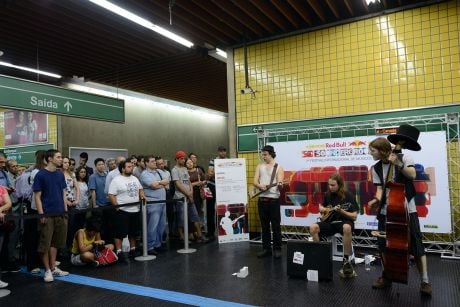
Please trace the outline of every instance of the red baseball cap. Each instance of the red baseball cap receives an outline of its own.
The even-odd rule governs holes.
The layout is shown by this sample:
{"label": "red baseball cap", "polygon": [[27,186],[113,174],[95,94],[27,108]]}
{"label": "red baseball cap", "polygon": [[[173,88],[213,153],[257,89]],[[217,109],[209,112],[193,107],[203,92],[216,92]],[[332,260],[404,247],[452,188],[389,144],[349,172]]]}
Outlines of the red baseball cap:
{"label": "red baseball cap", "polygon": [[175,158],[177,159],[184,158],[186,157],[186,153],[184,151],[180,150],[181,151],[176,152]]}

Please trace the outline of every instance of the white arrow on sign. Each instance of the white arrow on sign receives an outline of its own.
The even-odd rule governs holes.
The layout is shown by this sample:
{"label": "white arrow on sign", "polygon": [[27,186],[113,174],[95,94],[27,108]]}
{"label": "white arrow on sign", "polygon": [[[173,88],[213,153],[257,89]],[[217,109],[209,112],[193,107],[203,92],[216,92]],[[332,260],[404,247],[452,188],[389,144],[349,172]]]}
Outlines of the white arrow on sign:
{"label": "white arrow on sign", "polygon": [[72,105],[68,100],[64,105],[64,106],[67,110],[68,113],[71,108],[72,110]]}

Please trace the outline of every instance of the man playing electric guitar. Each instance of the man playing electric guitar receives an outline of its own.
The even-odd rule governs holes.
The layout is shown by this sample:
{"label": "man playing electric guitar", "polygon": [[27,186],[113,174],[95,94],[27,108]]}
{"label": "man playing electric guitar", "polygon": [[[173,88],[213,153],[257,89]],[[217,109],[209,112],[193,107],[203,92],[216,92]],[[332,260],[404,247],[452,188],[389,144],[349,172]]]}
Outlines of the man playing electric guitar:
{"label": "man playing electric guitar", "polygon": [[260,195],[258,201],[258,208],[262,231],[262,238],[263,250],[256,255],[260,258],[272,255],[271,244],[270,223],[273,233],[273,252],[274,258],[278,259],[281,258],[281,247],[282,243],[281,232],[281,217],[279,200],[280,192],[277,186],[269,187],[274,183],[282,183],[284,178],[284,169],[276,163],[274,159],[276,156],[273,146],[267,145],[261,149],[263,162],[258,165],[256,169],[253,183],[255,187],[263,191]]}
{"label": "man playing electric guitar", "polygon": [[352,232],[354,228],[354,222],[357,217],[358,207],[354,196],[349,192],[344,190],[344,182],[339,174],[332,174],[328,181],[328,191],[325,193],[323,203],[320,207],[321,218],[321,222],[315,223],[310,226],[310,233],[314,241],[318,242],[320,239],[319,235],[324,236],[331,236],[340,232],[343,236],[343,268],[339,271],[339,275],[344,278],[351,278],[356,276],[352,263]]}

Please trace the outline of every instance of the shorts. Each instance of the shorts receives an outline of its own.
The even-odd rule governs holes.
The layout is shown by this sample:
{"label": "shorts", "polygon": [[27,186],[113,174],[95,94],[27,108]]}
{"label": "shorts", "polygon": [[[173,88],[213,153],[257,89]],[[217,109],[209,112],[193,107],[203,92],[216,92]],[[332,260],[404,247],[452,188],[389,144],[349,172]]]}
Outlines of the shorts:
{"label": "shorts", "polygon": [[118,210],[115,215],[113,227],[114,227],[114,237],[121,240],[128,235],[131,239],[132,238],[139,236],[141,232],[141,217],[140,212],[129,212]]}
{"label": "shorts", "polygon": [[[178,227],[184,228],[184,202],[180,200],[176,200],[176,216]],[[201,221],[196,209],[196,207],[193,203],[187,202],[188,212],[188,220],[193,223],[196,222],[200,223]]]}
{"label": "shorts", "polygon": [[68,219],[66,215],[59,216],[45,217],[45,224],[41,224],[40,219],[38,220],[38,224],[39,238],[37,250],[40,253],[45,253],[49,251],[50,247],[59,248],[64,248],[66,243],[67,233]]}
{"label": "shorts", "polygon": [[81,256],[80,254],[74,255],[76,254],[72,254],[71,257],[71,264],[76,266],[80,266],[87,265],[81,260]]}
{"label": "shorts", "polygon": [[343,235],[343,225],[346,224],[350,225],[353,232],[354,227],[354,223],[351,221],[338,221],[333,223],[325,222],[319,222],[317,223],[320,229],[320,231],[319,235],[325,237],[333,236],[337,233],[339,233]]}

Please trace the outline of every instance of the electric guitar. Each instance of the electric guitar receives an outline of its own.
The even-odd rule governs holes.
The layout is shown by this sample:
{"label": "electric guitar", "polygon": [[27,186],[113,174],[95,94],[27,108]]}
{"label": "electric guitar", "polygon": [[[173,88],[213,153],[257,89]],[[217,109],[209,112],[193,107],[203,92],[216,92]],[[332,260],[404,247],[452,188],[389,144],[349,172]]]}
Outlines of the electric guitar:
{"label": "electric guitar", "polygon": [[348,202],[343,204],[337,205],[333,207],[330,205],[326,207],[324,212],[322,212],[320,218],[322,223],[323,222],[331,222],[338,219],[340,217],[340,213],[337,210],[342,209],[346,211],[349,210],[352,205],[352,204]]}
{"label": "electric guitar", "polygon": [[265,190],[262,190],[254,186],[251,187],[248,191],[248,192],[250,199],[251,199],[257,196],[273,187],[278,186],[281,188],[289,183],[289,180],[284,180],[282,181],[277,183],[273,183],[267,186]]}

